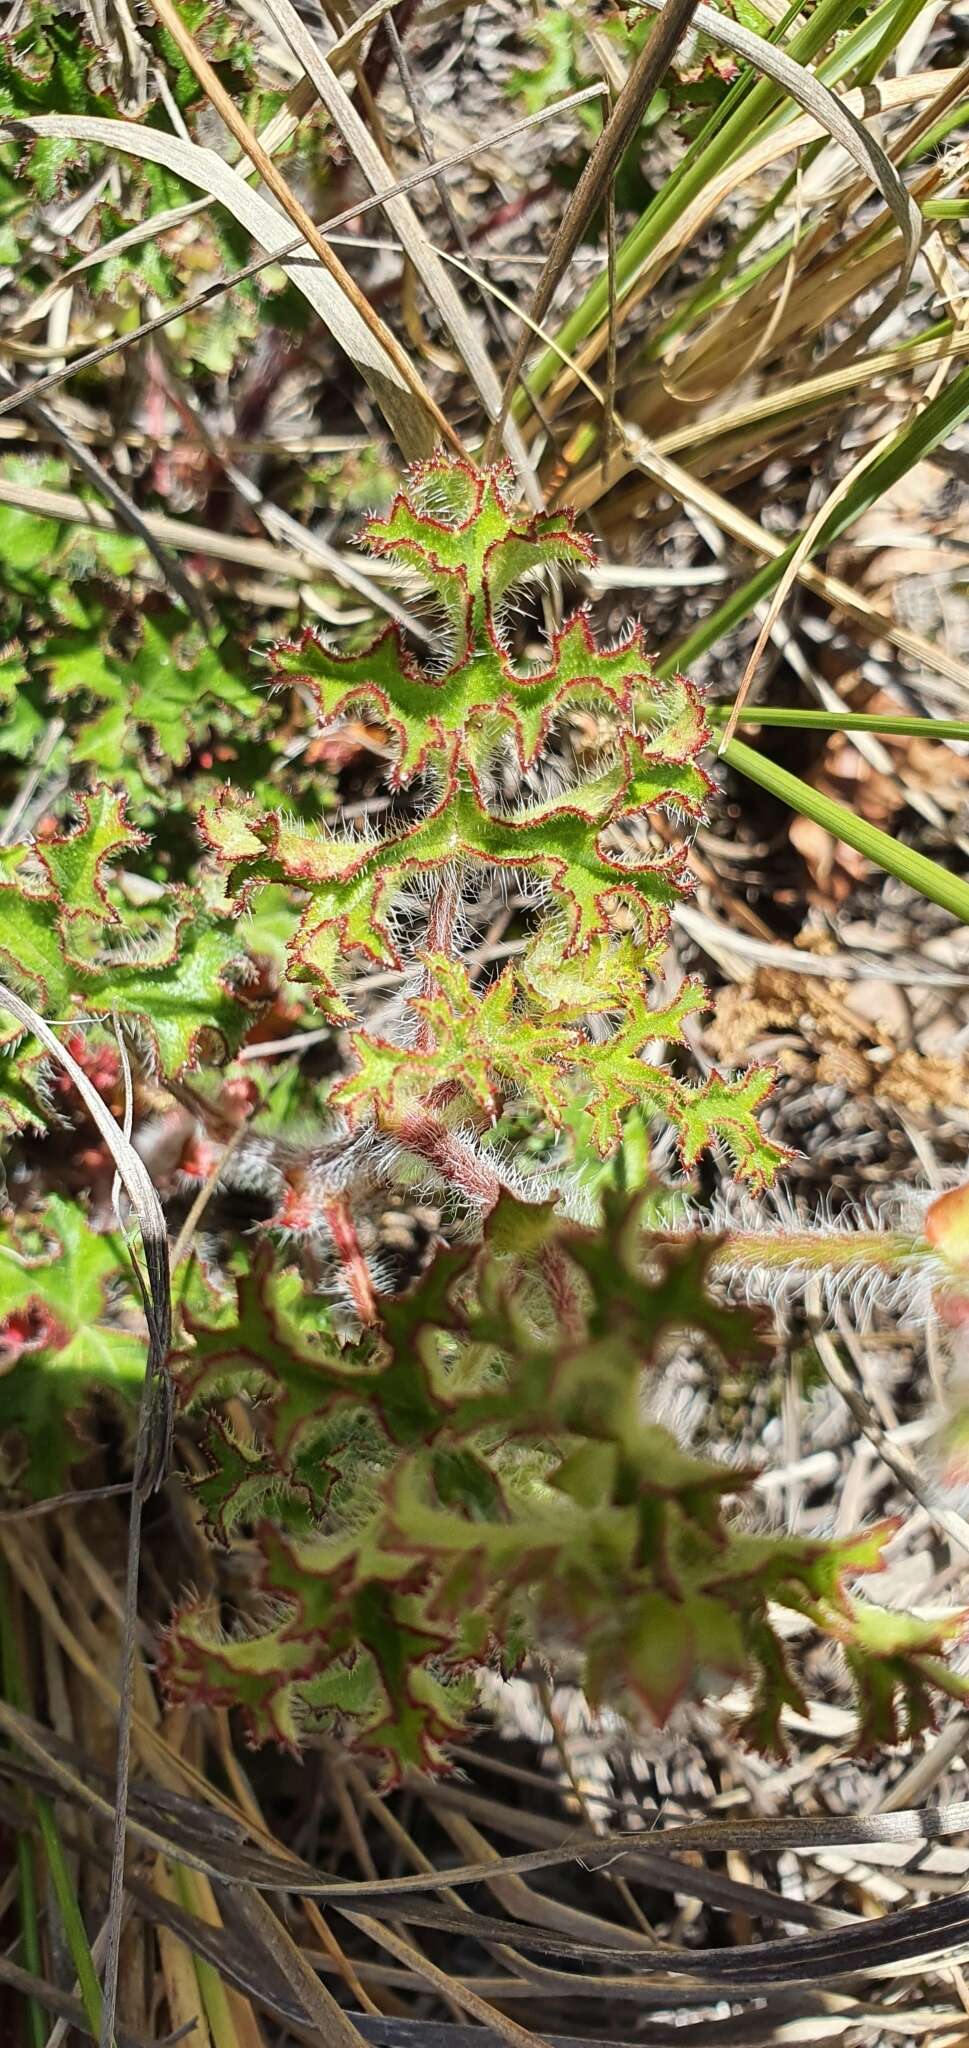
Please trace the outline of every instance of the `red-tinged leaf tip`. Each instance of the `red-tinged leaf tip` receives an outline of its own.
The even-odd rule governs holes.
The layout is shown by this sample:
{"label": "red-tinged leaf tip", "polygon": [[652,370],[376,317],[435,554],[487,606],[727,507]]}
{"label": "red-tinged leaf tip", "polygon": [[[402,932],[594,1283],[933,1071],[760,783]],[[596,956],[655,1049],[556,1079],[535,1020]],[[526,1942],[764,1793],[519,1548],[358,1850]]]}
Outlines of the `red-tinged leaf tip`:
{"label": "red-tinged leaf tip", "polygon": [[928,1243],[955,1276],[969,1276],[969,1182],[934,1198],[927,1210],[925,1220],[925,1236]]}

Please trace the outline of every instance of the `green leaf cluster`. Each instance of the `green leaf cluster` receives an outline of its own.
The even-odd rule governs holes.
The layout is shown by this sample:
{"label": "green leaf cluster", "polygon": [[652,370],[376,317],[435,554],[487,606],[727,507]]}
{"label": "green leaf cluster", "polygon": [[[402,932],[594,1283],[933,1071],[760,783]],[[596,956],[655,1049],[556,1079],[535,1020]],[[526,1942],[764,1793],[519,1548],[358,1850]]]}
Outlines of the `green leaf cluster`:
{"label": "green leaf cluster", "polygon": [[[421,1147],[420,1118],[445,1101],[450,1119],[486,1128],[510,1098],[537,1107],[553,1129],[560,1129],[577,1094],[587,1099],[594,1144],[604,1157],[617,1149],[627,1111],[639,1106],[672,1124],[686,1165],[719,1138],[752,1185],[764,1185],[782,1156],[761,1134],[755,1114],[770,1086],[767,1073],[683,1085],[647,1048],[680,1044],[685,1020],[702,1002],[702,988],[689,981],[668,1001],[653,1000],[671,907],[688,887],[684,847],[657,844],[650,817],[700,817],[709,784],[698,758],[709,736],[697,694],[683,676],[660,682],[638,632],[611,649],[599,649],[584,611],[565,620],[539,659],[517,659],[509,636],[512,605],[544,576],[589,565],[594,552],[567,512],[517,518],[510,474],[439,456],[415,469],[386,516],[367,522],[366,545],[417,576],[441,616],[443,641],[435,666],[419,664],[393,625],[359,653],[337,653],[312,631],[275,652],[275,673],[313,693],[324,728],[354,717],[386,733],[391,783],[408,807],[406,821],[372,835],[302,824],[227,787],[201,814],[202,829],[227,874],[228,894],[248,907],[265,885],[291,884],[302,892],[303,909],[288,950],[292,977],[309,983],[324,1014],[337,1024],[355,1020],[345,983],[360,963],[403,971],[406,962],[396,935],[406,894],[418,888],[432,902],[425,945],[416,949],[425,979],[391,1040],[363,1027],[352,1034],[356,1070],[333,1094],[348,1118]],[[495,873],[522,878],[546,903],[516,965],[483,990],[461,954],[457,929],[475,894]],[[581,753],[575,734],[593,730],[592,760]]]}
{"label": "green leaf cluster", "polygon": [[81,1448],[80,1424],[94,1394],[129,1407],[138,1401],[144,1374],[145,1346],[140,1308],[122,1241],[114,1234],[95,1234],[81,1205],[55,1194],[25,1229],[0,1228],[0,1455],[4,1483],[42,1498],[62,1491]]}
{"label": "green leaf cluster", "polygon": [[715,1301],[705,1281],[711,1242],[650,1237],[642,1228],[643,1199],[609,1198],[599,1231],[503,1197],[478,1250],[443,1251],[408,1298],[385,1305],[378,1331],[346,1345],[294,1313],[295,1287],[263,1256],[238,1278],[236,1305],[188,1322],[193,1343],[175,1361],[184,1406],[207,1421],[208,1471],[196,1488],[215,1535],[226,1542],[241,1521],[256,1534],[261,1595],[242,1632],[226,1636],[202,1600],[185,1605],[164,1642],[164,1679],[173,1698],[241,1708],[252,1739],[295,1745],[308,1734],[339,1725],[393,1777],[409,1767],[439,1767],[474,1698],[469,1678],[487,1662],[510,1668],[522,1643],[551,1648],[577,1666],[590,1697],[664,1718],[691,1687],[741,1683],[752,1691],[745,1732],[764,1747],[782,1748],[782,1710],[806,1710],[776,1611],[801,1616],[844,1648],[859,1707],[858,1744],[868,1747],[925,1724],[936,1690],[964,1691],[939,1658],[953,1628],[878,1610],[850,1590],[857,1576],[877,1570],[892,1524],[839,1543],[755,1535],[744,1529],[736,1508],[753,1475],[684,1450],[644,1407],[644,1382],[687,1335],[728,1360],[757,1356],[758,1338],[750,1313]]}
{"label": "green leaf cluster", "polygon": [[[252,1017],[240,995],[240,943],[233,922],[192,904],[178,888],[163,892],[154,929],[133,944],[125,930],[124,901],[114,880],[118,862],[144,845],[144,835],[129,826],[124,799],[104,785],[76,798],[77,825],[35,846],[23,841],[4,849],[0,866],[0,977],[47,1019],[62,1025],[97,1019],[127,1021],[166,1075],[175,1076],[201,1058],[224,1060],[239,1043]],[[0,1005],[0,1129],[45,1123],[41,1048]]]}

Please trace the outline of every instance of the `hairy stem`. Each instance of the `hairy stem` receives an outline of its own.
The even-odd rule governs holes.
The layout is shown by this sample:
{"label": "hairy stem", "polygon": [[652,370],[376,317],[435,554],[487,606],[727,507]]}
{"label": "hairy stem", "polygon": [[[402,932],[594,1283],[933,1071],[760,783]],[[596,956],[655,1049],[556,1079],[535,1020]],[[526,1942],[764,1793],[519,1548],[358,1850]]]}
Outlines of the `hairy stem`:
{"label": "hairy stem", "polygon": [[[449,959],[453,958],[454,936],[459,904],[459,893],[456,875],[451,870],[445,870],[441,877],[430,905],[424,947],[428,954],[442,954]],[[421,1019],[415,1042],[415,1050],[424,1052],[433,1048],[433,1030],[426,1019]],[[425,995],[433,993],[435,985],[433,974],[427,969],[422,979],[421,993]]]}
{"label": "hairy stem", "polygon": [[498,1201],[501,1191],[501,1182],[495,1169],[474,1151],[453,1131],[422,1109],[405,1112],[392,1127],[393,1135],[408,1149],[427,1162],[447,1184],[484,1212],[490,1211]]}
{"label": "hairy stem", "polygon": [[367,1327],[377,1323],[379,1313],[370,1273],[359,1242],[353,1217],[346,1196],[331,1197],[324,1205],[324,1217],[361,1322]]}
{"label": "hairy stem", "polygon": [[551,1298],[561,1333],[572,1341],[582,1334],[584,1326],[583,1310],[576,1285],[574,1271],[568,1259],[557,1244],[545,1246],[540,1255],[541,1270]]}
{"label": "hairy stem", "polygon": [[782,1270],[798,1265],[819,1272],[841,1272],[861,1266],[877,1267],[890,1274],[931,1259],[930,1249],[922,1238],[911,1233],[868,1231],[814,1231],[805,1229],[771,1231],[733,1231],[713,1258],[712,1272],[728,1272],[760,1267]]}

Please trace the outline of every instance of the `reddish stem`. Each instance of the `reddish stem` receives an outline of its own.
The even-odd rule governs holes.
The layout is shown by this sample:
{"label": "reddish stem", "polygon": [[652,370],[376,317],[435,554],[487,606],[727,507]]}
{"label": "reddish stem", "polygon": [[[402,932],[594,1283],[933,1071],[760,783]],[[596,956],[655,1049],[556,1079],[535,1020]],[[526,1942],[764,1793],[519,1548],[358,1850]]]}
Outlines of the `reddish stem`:
{"label": "reddish stem", "polygon": [[[446,875],[438,886],[430,906],[424,948],[428,954],[439,953],[451,959],[458,906],[458,892],[454,875]],[[415,1050],[425,1052],[432,1050],[434,1043],[433,1029],[426,1019],[421,1019],[415,1042]],[[433,975],[427,970],[422,979],[421,994],[426,995],[433,993],[435,986]]]}
{"label": "reddish stem", "polygon": [[371,1277],[359,1241],[347,1198],[343,1195],[331,1197],[322,1207],[325,1220],[361,1321],[365,1325],[372,1325],[378,1321],[378,1310]]}
{"label": "reddish stem", "polygon": [[425,1111],[417,1109],[406,1113],[393,1127],[394,1134],[402,1144],[432,1165],[442,1177],[474,1203],[487,1211],[494,1207],[501,1193],[501,1182],[493,1168],[469,1150],[457,1135]]}
{"label": "reddish stem", "polygon": [[579,1340],[584,1334],[585,1322],[575,1281],[575,1272],[568,1258],[557,1245],[548,1245],[542,1251],[540,1260],[542,1272],[555,1310],[560,1333],[569,1340]]}

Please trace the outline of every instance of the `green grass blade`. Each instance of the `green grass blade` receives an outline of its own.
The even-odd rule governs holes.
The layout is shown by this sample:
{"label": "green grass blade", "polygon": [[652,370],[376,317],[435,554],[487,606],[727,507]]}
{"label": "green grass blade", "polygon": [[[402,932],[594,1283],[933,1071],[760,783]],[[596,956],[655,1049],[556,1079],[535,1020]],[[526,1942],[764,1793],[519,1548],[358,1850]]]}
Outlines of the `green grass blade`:
{"label": "green grass blade", "polygon": [[[620,299],[662,237],[692,200],[741,147],[747,146],[762,122],[785,96],[771,79],[761,78],[751,85],[746,78],[737,82],[719,114],[721,124],[712,136],[710,122],[619,247],[616,264],[616,290]],[[792,39],[787,53],[798,62],[809,62],[854,11],[850,0],[820,0],[812,16]],[[575,352],[608,311],[609,279],[603,272],[559,332],[556,339],[567,353]],[[559,358],[549,349],[529,373],[529,386],[541,395],[559,369]],[[527,409],[527,397],[521,393],[516,410]]]}
{"label": "green grass blade", "polygon": [[881,830],[856,816],[851,810],[823,794],[744,743],[733,738],[725,747],[723,757],[737,770],[798,813],[821,825],[825,830],[928,899],[934,901],[964,923],[969,924],[969,884],[925,856],[901,844]]}
{"label": "green grass blade", "polygon": [[828,84],[838,84],[853,72],[853,83],[864,84],[872,81],[923,8],[923,0],[883,0],[883,4],[867,13],[862,20],[817,67],[819,77]]}
{"label": "green grass blade", "polygon": [[[40,1943],[36,1888],[31,1845],[29,1837],[19,1836],[17,1843],[16,1854],[22,1940],[25,1967],[35,1979],[43,1977],[43,1962]],[[43,2048],[47,2038],[48,2029],[44,2012],[35,1997],[29,1997],[26,2007],[26,2030],[32,2048]]]}
{"label": "green grass blade", "polygon": [[[32,1802],[56,1899],[86,2014],[95,2039],[99,2035],[101,2014],[101,1991],[77,1896],[70,1877],[51,1802],[38,1791]],[[0,1559],[0,1654],[2,1658],[4,1692],[11,1705],[19,1711],[26,1711],[26,1692],[10,1602],[10,1589],[5,1560]],[[43,1978],[44,1970],[38,1927],[36,1893],[30,1837],[18,1837],[17,1852],[21,1891],[25,1963],[32,1975]],[[43,2048],[49,2032],[45,2014],[36,2000],[28,2001],[28,2027],[34,2048]]]}
{"label": "green grass blade", "polygon": [[39,1827],[53,1887],[85,2012],[95,2039],[100,2031],[102,2003],[101,1991],[76,1892],[71,1880],[52,1807],[43,1795],[37,1794],[35,1802]]}
{"label": "green grass blade", "polygon": [[[879,735],[969,742],[969,721],[902,714],[872,714],[747,705],[737,714],[738,722],[761,726],[827,731],[864,732]],[[714,725],[727,725],[733,707],[719,704],[706,707],[706,717]]]}
{"label": "green grass blade", "polygon": [[904,169],[919,158],[933,156],[954,129],[963,130],[969,117],[969,101],[961,98],[941,116],[936,124],[923,135],[899,161],[899,168]]}
{"label": "green grass blade", "polygon": [[[192,1957],[202,2003],[215,2048],[231,2048],[237,2037],[232,2008],[224,1981],[215,1966],[194,1952]],[[197,1874],[174,1862],[169,1866],[174,1890],[181,1905],[188,1911],[198,1915],[200,1910]]]}

